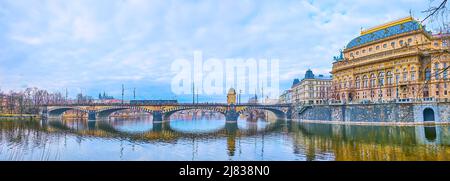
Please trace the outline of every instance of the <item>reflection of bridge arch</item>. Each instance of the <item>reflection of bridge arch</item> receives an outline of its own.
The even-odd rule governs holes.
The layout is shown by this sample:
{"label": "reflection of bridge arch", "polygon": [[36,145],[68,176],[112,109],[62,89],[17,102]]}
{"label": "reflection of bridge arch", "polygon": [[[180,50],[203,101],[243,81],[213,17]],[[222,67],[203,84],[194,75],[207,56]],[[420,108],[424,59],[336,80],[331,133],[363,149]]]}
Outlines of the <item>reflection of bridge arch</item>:
{"label": "reflection of bridge arch", "polygon": [[96,113],[98,117],[102,117],[103,118],[108,117],[115,112],[120,111],[127,110],[131,110],[139,112],[144,112],[152,114],[153,112],[153,111],[145,109],[138,107],[133,107],[120,106],[116,107],[113,107],[97,110]]}
{"label": "reflection of bridge arch", "polygon": [[[88,121],[88,126],[89,126],[87,130],[78,130],[67,126],[63,123],[58,121],[48,122],[48,125],[59,130],[70,131],[71,133],[89,136],[112,137],[122,138],[145,141],[146,140],[161,140],[164,135],[169,135],[174,136],[170,139],[177,139],[183,137],[194,137],[204,139],[202,138],[208,139],[209,138],[229,136],[242,136],[244,137],[255,136],[282,129],[284,121],[278,121],[267,125],[264,129],[260,130],[255,130],[239,129],[236,123],[226,123],[222,128],[212,131],[198,133],[194,133],[179,131],[171,128],[169,122],[159,123],[154,123],[153,127],[156,127],[163,128],[159,130],[152,129],[151,131],[135,133],[125,132],[114,127],[107,122],[101,121]],[[147,135],[152,135],[149,137],[145,136]],[[159,136],[157,135],[162,134]]]}

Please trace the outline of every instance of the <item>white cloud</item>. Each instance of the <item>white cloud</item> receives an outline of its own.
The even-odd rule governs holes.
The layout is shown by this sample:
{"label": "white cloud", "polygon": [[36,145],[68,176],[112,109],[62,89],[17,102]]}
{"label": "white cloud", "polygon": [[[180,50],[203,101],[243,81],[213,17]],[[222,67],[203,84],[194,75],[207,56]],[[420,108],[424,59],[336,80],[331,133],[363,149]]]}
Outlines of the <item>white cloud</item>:
{"label": "white cloud", "polygon": [[75,39],[78,39],[90,42],[94,41],[102,32],[101,28],[99,27],[97,23],[92,21],[86,18],[78,17],[74,19],[73,24],[73,35]]}
{"label": "white cloud", "polygon": [[32,45],[38,45],[44,42],[43,41],[40,37],[29,37],[18,35],[15,35],[11,36],[11,39],[27,44]]}

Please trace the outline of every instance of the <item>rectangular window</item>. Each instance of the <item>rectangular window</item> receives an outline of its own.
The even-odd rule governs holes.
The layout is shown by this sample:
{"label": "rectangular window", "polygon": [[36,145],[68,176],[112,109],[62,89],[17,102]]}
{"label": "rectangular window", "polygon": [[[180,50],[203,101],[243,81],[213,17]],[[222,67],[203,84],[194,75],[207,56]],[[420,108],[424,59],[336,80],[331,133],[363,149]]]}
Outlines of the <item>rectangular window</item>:
{"label": "rectangular window", "polygon": [[415,81],[415,72],[412,72],[411,75],[411,81]]}

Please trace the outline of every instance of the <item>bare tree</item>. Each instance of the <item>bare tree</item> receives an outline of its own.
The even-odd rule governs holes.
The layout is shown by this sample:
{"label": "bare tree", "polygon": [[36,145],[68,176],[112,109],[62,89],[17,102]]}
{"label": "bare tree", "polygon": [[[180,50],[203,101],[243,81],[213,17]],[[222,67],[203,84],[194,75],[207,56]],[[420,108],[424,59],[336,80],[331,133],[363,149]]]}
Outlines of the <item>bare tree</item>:
{"label": "bare tree", "polygon": [[447,5],[447,0],[439,0],[441,1],[430,0],[430,3],[429,8],[421,12],[427,14],[425,18],[421,21],[422,23],[426,21],[436,24],[441,32],[443,31],[448,33],[450,29],[449,16],[450,12],[446,5]]}

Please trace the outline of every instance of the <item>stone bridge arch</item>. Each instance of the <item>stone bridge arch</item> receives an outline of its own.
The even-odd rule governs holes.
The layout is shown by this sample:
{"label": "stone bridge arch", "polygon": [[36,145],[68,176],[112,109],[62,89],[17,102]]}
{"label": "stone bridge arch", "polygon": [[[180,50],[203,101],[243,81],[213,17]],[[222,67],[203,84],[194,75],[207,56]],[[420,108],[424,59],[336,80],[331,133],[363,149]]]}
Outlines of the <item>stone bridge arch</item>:
{"label": "stone bridge arch", "polygon": [[194,109],[201,110],[207,110],[212,111],[223,114],[225,117],[226,115],[226,108],[218,107],[200,107],[186,106],[182,106],[180,107],[171,108],[166,110],[165,110],[162,112],[163,120],[169,120],[171,115],[172,115],[177,112],[187,110],[196,110]]}
{"label": "stone bridge arch", "polygon": [[108,117],[115,112],[125,110],[132,110],[136,111],[149,113],[153,115],[154,115],[155,111],[143,108],[144,107],[134,106],[116,106],[114,107],[110,107],[102,109],[96,110],[95,113],[96,113],[96,117],[102,118],[106,118]]}
{"label": "stone bridge arch", "polygon": [[242,114],[247,111],[258,110],[270,111],[271,112],[275,115],[276,115],[277,118],[282,119],[291,119],[291,112],[290,108],[279,107],[263,106],[249,106],[237,112],[240,114]]}
{"label": "stone bridge arch", "polygon": [[49,117],[57,117],[61,116],[64,112],[71,110],[77,110],[85,113],[89,113],[91,111],[87,110],[77,107],[52,107],[48,109],[47,108],[47,113]]}

